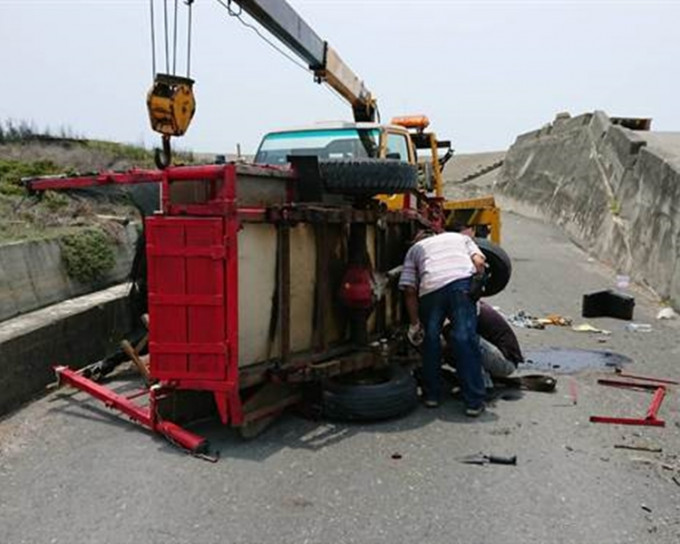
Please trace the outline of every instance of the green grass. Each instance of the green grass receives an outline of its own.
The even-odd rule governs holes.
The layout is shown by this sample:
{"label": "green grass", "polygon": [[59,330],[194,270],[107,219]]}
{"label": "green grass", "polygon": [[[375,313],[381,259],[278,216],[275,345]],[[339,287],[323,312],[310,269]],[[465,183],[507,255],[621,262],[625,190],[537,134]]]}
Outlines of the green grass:
{"label": "green grass", "polygon": [[153,152],[144,148],[126,144],[97,140],[84,140],[84,147],[97,151],[105,152],[113,157],[126,159],[138,163],[139,166],[145,166],[149,167],[153,165]]}
{"label": "green grass", "polygon": [[[87,148],[104,152],[109,154],[117,158],[126,159],[135,162],[138,166],[143,167],[155,168],[154,155],[154,151],[136,146],[105,141],[95,140],[85,140],[84,143]],[[194,152],[177,150],[172,152],[173,158],[173,162],[180,164],[191,164],[195,162]]]}

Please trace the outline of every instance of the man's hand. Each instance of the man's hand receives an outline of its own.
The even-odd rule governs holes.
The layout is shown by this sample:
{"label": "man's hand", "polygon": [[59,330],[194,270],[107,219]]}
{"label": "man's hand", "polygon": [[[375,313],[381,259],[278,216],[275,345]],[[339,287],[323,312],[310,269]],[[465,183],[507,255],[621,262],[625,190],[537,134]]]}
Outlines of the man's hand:
{"label": "man's hand", "polygon": [[479,272],[475,274],[471,277],[469,292],[469,296],[473,302],[477,302],[483,295],[485,291],[487,280],[487,274],[485,269],[483,272]]}
{"label": "man's hand", "polygon": [[486,263],[486,259],[484,255],[479,253],[476,253],[472,255],[471,259],[475,268],[477,273],[481,273],[485,271],[487,267]]}
{"label": "man's hand", "polygon": [[423,342],[425,333],[421,323],[419,321],[418,323],[409,325],[408,329],[407,334],[408,339],[411,344],[416,347],[420,346]]}

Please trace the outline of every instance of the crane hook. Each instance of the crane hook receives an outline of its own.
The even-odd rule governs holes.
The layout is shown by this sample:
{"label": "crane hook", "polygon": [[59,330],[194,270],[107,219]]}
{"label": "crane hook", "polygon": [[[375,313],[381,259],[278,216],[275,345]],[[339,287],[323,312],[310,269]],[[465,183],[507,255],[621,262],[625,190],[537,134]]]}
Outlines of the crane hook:
{"label": "crane hook", "polygon": [[162,149],[155,148],[154,152],[154,160],[156,165],[161,171],[171,165],[172,159],[171,154],[170,139],[170,135],[162,135]]}

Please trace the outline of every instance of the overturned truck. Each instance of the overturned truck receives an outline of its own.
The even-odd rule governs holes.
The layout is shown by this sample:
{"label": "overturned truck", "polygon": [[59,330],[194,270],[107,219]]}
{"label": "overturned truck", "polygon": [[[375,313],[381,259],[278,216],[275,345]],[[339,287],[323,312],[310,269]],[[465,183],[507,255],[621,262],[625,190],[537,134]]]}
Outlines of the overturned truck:
{"label": "overturned truck", "polygon": [[[490,263],[487,297],[502,290],[510,278],[510,261],[502,249],[484,238],[500,239],[499,213],[491,198],[452,202],[442,199],[441,160],[436,154],[436,142],[425,137],[421,126],[414,139],[402,125],[373,126],[363,135],[360,128],[343,126],[340,134],[312,152],[287,149],[279,162],[263,156],[262,161],[282,164],[251,164],[235,163],[169,167],[163,170],[141,170],[67,178],[27,179],[29,191],[65,190],[90,186],[154,183],[160,186],[160,211],[145,218],[145,255],[147,260],[149,383],[142,391],[125,397],[64,365],[54,368],[60,381],[85,391],[134,420],[190,450],[206,449],[207,440],[179,426],[182,399],[211,398],[222,422],[237,427],[246,436],[255,434],[287,407],[300,402],[306,393],[319,396],[325,415],[355,419],[391,418],[416,406],[416,383],[409,370],[419,359],[405,341],[406,316],[396,283],[403,258],[418,227],[443,230],[454,221],[466,221],[482,235],[478,240]],[[402,134],[407,156],[388,158],[388,138]],[[375,154],[346,160],[352,146],[365,145],[368,137],[376,147]],[[434,150],[428,163],[416,163],[418,140],[424,148]]]}

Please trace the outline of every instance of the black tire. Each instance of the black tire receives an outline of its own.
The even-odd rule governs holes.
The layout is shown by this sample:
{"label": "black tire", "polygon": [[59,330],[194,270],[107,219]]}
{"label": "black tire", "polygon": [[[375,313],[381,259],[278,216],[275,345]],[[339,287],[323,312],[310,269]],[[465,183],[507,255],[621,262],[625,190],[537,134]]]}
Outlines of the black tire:
{"label": "black tire", "polygon": [[353,159],[351,160],[319,160],[319,168],[326,190],[331,193],[354,195],[367,195],[402,193],[417,188],[417,166],[397,160],[387,159]]}
{"label": "black tire", "polygon": [[488,266],[488,278],[486,287],[482,296],[489,297],[501,292],[506,287],[510,280],[512,272],[512,266],[510,258],[502,248],[486,239],[482,238],[476,238],[475,241],[485,256]]}
{"label": "black tire", "polygon": [[394,366],[380,370],[371,370],[371,376],[379,378],[363,383],[361,378],[367,376],[366,371],[352,375],[330,379],[325,382],[322,394],[322,414],[329,419],[349,421],[371,421],[388,419],[403,415],[415,408],[418,402],[417,387],[416,381],[410,372],[399,366]]}

